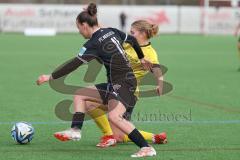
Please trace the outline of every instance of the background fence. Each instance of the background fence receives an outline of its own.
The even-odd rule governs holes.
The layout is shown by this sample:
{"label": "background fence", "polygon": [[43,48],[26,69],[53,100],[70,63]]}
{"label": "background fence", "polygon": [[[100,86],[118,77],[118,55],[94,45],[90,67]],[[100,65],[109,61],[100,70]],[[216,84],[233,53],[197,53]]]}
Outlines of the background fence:
{"label": "background fence", "polygon": [[[207,8],[196,6],[144,6],[146,5],[141,6],[133,5],[129,6],[125,5],[99,5],[99,13],[98,15],[100,24],[105,27],[115,27],[120,28],[120,22],[119,15],[123,12],[127,15],[126,24],[126,29],[128,30],[132,22],[138,19],[146,19],[160,26],[160,33],[178,33],[209,34],[233,34],[240,20],[240,12],[239,8],[225,7],[217,8],[219,7],[211,7]],[[0,4],[0,30],[3,32],[22,32],[27,28],[50,28],[54,29],[58,32],[76,32],[75,19],[78,13],[83,9],[84,5],[54,5],[44,4],[40,5],[36,4]]]}

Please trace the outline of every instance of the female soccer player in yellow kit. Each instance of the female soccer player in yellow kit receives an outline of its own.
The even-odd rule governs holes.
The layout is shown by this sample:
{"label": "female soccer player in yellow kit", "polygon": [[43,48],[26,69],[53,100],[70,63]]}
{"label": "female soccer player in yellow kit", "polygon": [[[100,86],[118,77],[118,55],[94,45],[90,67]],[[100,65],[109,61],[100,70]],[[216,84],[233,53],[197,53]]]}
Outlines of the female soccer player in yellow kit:
{"label": "female soccer player in yellow kit", "polygon": [[[153,65],[152,71],[155,76],[157,80],[157,85],[156,92],[160,95],[162,91],[162,87],[163,79],[160,68],[157,54],[151,45],[149,39],[156,35],[158,32],[158,26],[150,23],[144,20],[138,20],[133,23],[131,29],[131,35],[135,37],[140,45],[146,59],[150,61]],[[90,110],[88,113],[94,120],[98,126],[101,130],[104,136],[102,137],[100,143],[96,145],[99,147],[106,147],[110,146],[115,145],[116,141],[121,142],[128,142],[132,141],[124,134],[113,125],[110,125],[104,110],[101,107],[91,110],[91,107],[87,108]],[[138,84],[139,86],[141,79],[149,72],[143,69],[135,51],[130,44],[126,43],[123,46],[129,60]],[[143,131],[140,132],[146,140],[150,141],[154,143],[159,144],[167,143],[166,133],[155,134]],[[131,116],[132,110],[126,112],[127,116]],[[139,92],[138,88],[135,94],[138,98]],[[95,105],[88,101],[88,106]]]}

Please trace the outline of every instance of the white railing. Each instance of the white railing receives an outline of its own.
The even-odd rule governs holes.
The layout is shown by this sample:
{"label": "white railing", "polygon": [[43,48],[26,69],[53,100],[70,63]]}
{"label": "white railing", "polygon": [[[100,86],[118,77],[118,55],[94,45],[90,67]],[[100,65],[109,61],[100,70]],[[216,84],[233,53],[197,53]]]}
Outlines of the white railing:
{"label": "white railing", "polygon": [[[119,14],[123,11],[127,14],[127,29],[129,29],[132,22],[138,19],[147,19],[160,26],[160,33],[183,33],[204,34],[233,34],[235,28],[240,21],[240,8],[218,8],[220,9],[212,8],[197,7],[177,6],[118,6],[100,5],[98,15],[100,24],[105,27],[115,27],[120,28]],[[20,5],[0,4],[0,31],[5,32],[23,32],[27,28],[54,28],[58,32],[77,32],[75,21],[77,14],[82,11],[83,5],[34,5],[28,4]]]}

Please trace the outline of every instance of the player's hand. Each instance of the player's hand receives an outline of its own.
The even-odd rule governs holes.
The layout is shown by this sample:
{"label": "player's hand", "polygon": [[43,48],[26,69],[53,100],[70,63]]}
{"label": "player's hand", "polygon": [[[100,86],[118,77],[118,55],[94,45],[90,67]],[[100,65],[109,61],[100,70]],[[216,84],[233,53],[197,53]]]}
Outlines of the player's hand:
{"label": "player's hand", "polygon": [[158,85],[156,88],[156,91],[159,96],[161,96],[162,95],[163,87]]}
{"label": "player's hand", "polygon": [[145,70],[151,70],[152,68],[152,63],[149,61],[143,58],[141,59],[140,60],[140,61],[142,65]]}
{"label": "player's hand", "polygon": [[39,76],[39,77],[37,81],[36,80],[37,85],[40,85],[44,83],[49,81],[51,79],[51,75],[43,75]]}

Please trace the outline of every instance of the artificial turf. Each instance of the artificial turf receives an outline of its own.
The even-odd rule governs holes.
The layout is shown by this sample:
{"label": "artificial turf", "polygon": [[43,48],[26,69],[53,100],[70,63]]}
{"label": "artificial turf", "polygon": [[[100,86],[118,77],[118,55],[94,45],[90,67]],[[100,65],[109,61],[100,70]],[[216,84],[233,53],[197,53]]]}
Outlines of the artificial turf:
{"label": "artificial turf", "polygon": [[[227,160],[240,160],[240,140],[239,136],[240,128],[240,74],[237,70],[239,62],[237,57],[236,40],[233,36],[172,35],[161,35],[152,40],[152,44],[158,53],[160,62],[169,69],[165,76],[165,81],[172,83],[173,91],[161,97],[142,98],[138,102],[133,113],[133,121],[139,129],[157,133],[167,131],[169,143],[164,145],[153,145],[158,153],[156,157],[147,159],[176,160]],[[55,159],[61,160],[98,159],[131,159],[130,155],[139,149],[133,144],[120,144],[115,147],[100,149],[95,147],[101,135],[100,131],[92,121],[86,121],[82,133],[82,139],[77,142],[60,142],[53,137],[54,132],[69,128],[69,123],[58,118],[55,113],[55,105],[63,99],[72,99],[72,95],[64,95],[53,90],[49,85],[37,86],[35,81],[41,73],[51,73],[56,67],[77,54],[84,41],[78,34],[66,34],[53,37],[26,37],[20,34],[0,34],[0,41],[0,112],[0,159],[50,160]],[[11,138],[10,133],[13,122],[26,121],[32,123],[35,129],[35,136],[31,143],[26,145],[17,145]],[[73,73],[66,79],[66,83],[77,86],[84,86],[93,84],[82,81],[87,66],[83,66]],[[105,82],[105,73],[103,69],[95,82]]]}

